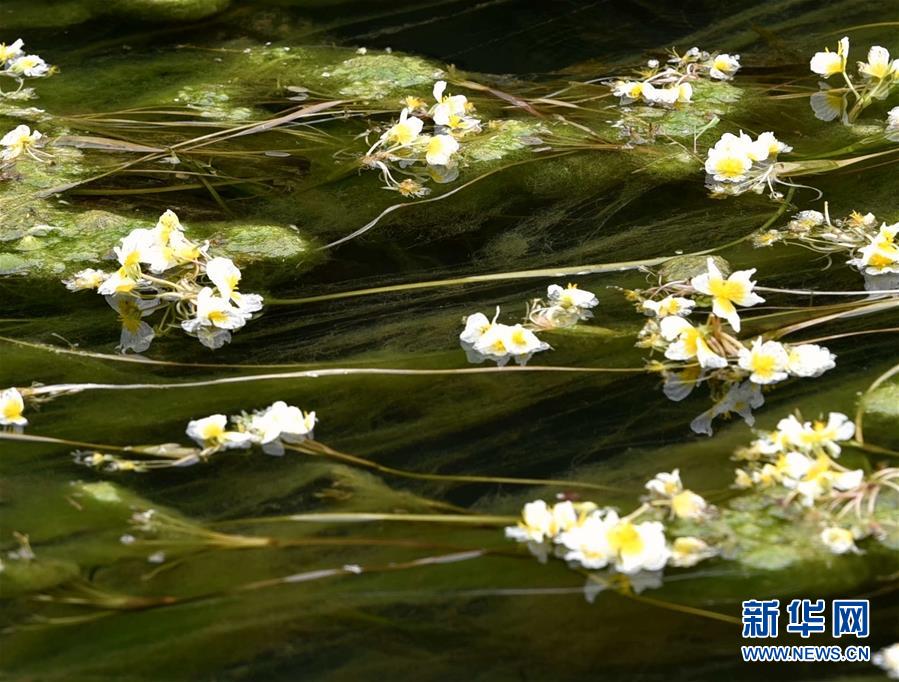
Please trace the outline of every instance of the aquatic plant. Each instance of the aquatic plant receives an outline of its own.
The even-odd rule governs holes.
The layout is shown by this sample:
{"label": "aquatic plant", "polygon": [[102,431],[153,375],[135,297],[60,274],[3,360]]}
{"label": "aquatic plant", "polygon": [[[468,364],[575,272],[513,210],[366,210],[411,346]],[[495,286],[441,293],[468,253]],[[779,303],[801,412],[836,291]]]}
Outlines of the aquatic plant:
{"label": "aquatic plant", "polygon": [[[708,257],[706,263],[706,271],[692,277],[689,281],[672,281],[646,291],[630,291],[625,293],[636,305],[639,311],[649,316],[638,336],[636,346],[662,352],[667,360],[682,364],[667,363],[659,368],[664,377],[664,393],[673,401],[683,400],[700,383],[709,383],[715,404],[712,409],[696,418],[690,426],[696,432],[711,434],[711,421],[720,415],[736,411],[752,426],[752,410],[765,402],[760,388],[792,377],[814,378],[835,367],[836,356],[825,347],[815,344],[788,344],[758,336],[751,340],[740,340],[724,328],[726,321],[735,334],[740,332],[742,325],[738,307],[751,307],[765,301],[755,292],[756,282],[751,279],[756,269],[736,271],[725,277],[714,258]],[[712,307],[705,324],[693,324],[687,318],[698,307]]]}
{"label": "aquatic plant", "polygon": [[[857,77],[852,77],[847,71],[850,44],[848,37],[843,37],[838,42],[836,53],[826,48],[824,52],[818,52],[810,59],[810,70],[826,79],[838,74],[842,76],[846,86],[833,88],[825,83],[820,83],[821,91],[812,95],[810,103],[816,117],[821,120],[831,121],[839,118],[845,124],[853,123],[863,111],[875,101],[886,99],[899,83],[899,59],[891,59],[887,48],[875,45],[868,50],[867,61],[858,61],[857,66]],[[853,100],[851,106],[847,103],[850,94]]]}
{"label": "aquatic plant", "polygon": [[[397,121],[384,131],[361,160],[363,166],[379,170],[386,189],[398,192],[405,197],[424,197],[431,192],[424,184],[430,179],[439,183],[452,182],[458,175],[456,156],[460,149],[460,139],[469,134],[481,131],[481,121],[473,116],[475,112],[473,104],[463,95],[446,95],[446,81],[438,80],[433,87],[434,104],[428,109],[427,103],[416,97],[408,96],[403,99],[404,106]],[[433,133],[423,134],[425,119],[429,119],[433,126]],[[401,180],[396,178],[403,175],[408,176]]]}
{"label": "aquatic plant", "polygon": [[[131,231],[113,250],[121,267],[113,273],[92,269],[79,271],[63,282],[70,291],[96,290],[119,315],[122,322],[122,333],[118,347],[121,352],[141,353],[147,350],[154,338],[177,326],[208,348],[216,349],[231,341],[231,333],[243,327],[263,305],[263,298],[257,294],[245,294],[237,291],[242,274],[230,259],[209,256],[209,242],[199,244],[188,239],[176,214],[169,209],[161,216],[153,229],[138,228]],[[153,328],[142,319],[158,312],[162,313],[160,322]]]}
{"label": "aquatic plant", "polygon": [[[551,505],[540,499],[524,504],[518,524],[505,528],[506,537],[528,545],[529,550],[542,561],[554,555],[574,567],[591,570],[608,569],[628,576],[662,570],[666,565],[683,568],[714,557],[741,561],[739,510],[747,506],[774,519],[786,516],[815,530],[820,548],[834,555],[863,552],[856,544],[870,538],[890,546],[899,527],[893,514],[899,491],[899,468],[883,468],[867,475],[862,469],[850,469],[835,462],[844,447],[864,449],[868,446],[852,440],[856,428],[846,415],[832,411],[825,419],[807,422],[792,415],[780,421],[775,431],[764,433],[748,447],[737,450],[733,458],[745,465],[736,471],[735,489],[741,492],[723,508],[711,504],[700,495],[684,487],[678,469],[659,473],[645,484],[648,494],[637,509],[623,517],[615,510],[589,501],[564,500]],[[882,495],[892,495],[890,502],[883,502]]]}
{"label": "aquatic plant", "polygon": [[612,94],[618,97],[620,105],[624,106],[639,102],[652,106],[670,107],[691,102],[693,95],[692,81],[707,79],[722,81],[731,80],[740,68],[740,56],[723,53],[709,53],[694,46],[680,56],[675,49],[671,51],[665,64],[656,59],[649,60],[645,68],[637,72],[638,79],[616,79],[611,82]]}
{"label": "aquatic plant", "polygon": [[872,290],[897,288],[895,275],[899,275],[899,246],[896,241],[899,223],[889,225],[870,212],[865,214],[853,211],[843,218],[832,219],[825,204],[825,213],[809,210],[798,212],[784,227],[765,230],[754,237],[754,244],[758,247],[770,246],[779,242],[796,244],[817,252],[828,254],[841,253],[851,256],[846,262],[861,272]]}
{"label": "aquatic plant", "polygon": [[783,183],[778,178],[778,154],[793,151],[791,147],[778,140],[772,132],[764,132],[754,140],[742,131],[737,135],[725,133],[708,152],[705,163],[706,185],[714,195],[738,195],[746,192],[763,193],[767,187],[772,198],[779,199],[784,196],[774,188],[774,184]]}

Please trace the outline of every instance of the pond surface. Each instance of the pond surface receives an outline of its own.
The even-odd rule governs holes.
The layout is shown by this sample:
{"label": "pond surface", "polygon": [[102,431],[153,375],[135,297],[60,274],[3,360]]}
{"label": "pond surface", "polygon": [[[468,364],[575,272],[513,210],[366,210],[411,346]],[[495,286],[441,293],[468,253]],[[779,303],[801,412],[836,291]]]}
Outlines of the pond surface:
{"label": "pond surface", "polygon": [[[888,110],[899,104],[899,86],[849,124],[818,119],[809,104],[820,80],[807,69],[810,56],[849,34],[855,62],[875,43],[899,54],[899,32],[888,2],[593,2],[344,2],[333,0],[38,2],[7,0],[0,9],[0,42],[19,38],[60,71],[27,81],[35,99],[0,99],[0,134],[24,123],[43,132],[48,144],[0,177],[0,387],[17,386],[26,396],[27,428],[0,432],[0,534],[4,680],[326,680],[386,679],[559,680],[883,679],[874,665],[853,663],[752,665],[740,661],[742,600],[870,598],[872,651],[899,641],[899,491],[885,486],[857,531],[858,552],[832,553],[817,539],[824,526],[852,523],[820,505],[771,505],[764,491],[734,489],[734,454],[760,436],[736,413],[715,418],[711,437],[690,426],[725,389],[712,381],[670,401],[655,363],[668,359],[634,344],[647,318],[630,293],[701,274],[710,249],[730,271],[753,269],[765,303],[740,310],[746,346],[756,337],[825,344],[838,359],[829,372],[765,386],[753,428],[768,432],[792,412],[810,420],[837,411],[865,423],[865,442],[844,446],[839,464],[872,476],[898,462],[898,285],[867,282],[846,251],[812,250],[798,237],[762,249],[753,234],[783,227],[800,210],[871,213],[887,225],[898,221],[895,137],[884,132]],[[152,228],[165,210],[176,211],[186,235],[242,267],[241,290],[263,294],[266,305],[220,349],[210,350],[174,327],[142,353],[118,353],[121,321],[100,295],[67,291],[61,280],[86,267],[115,269],[113,248],[131,229]],[[591,502],[627,513],[638,507],[649,478],[676,468],[687,485],[717,507],[706,522],[671,522],[668,533],[706,537],[719,554],[691,567],[634,575],[584,570],[551,555],[543,561],[504,535],[529,500]],[[482,130],[461,138],[457,175],[422,174],[428,195],[406,199],[361,158],[397,117],[406,94],[432,101],[432,83],[441,78],[475,104]],[[279,400],[316,412],[315,448],[270,457],[257,448],[221,451],[194,465],[134,471],[83,466],[70,453],[87,450],[142,463],[154,457],[116,447],[191,442],[184,430],[192,419],[257,411]],[[478,311],[512,325],[553,285],[572,282],[599,297],[590,319],[536,331],[553,349],[536,353],[525,365],[470,364],[458,340],[466,317]],[[691,46],[742,55],[734,80],[697,82],[693,104],[671,108],[623,107],[604,82]],[[706,152],[724,132],[771,130],[793,148],[778,199],[765,192],[711,199],[703,180]]]}

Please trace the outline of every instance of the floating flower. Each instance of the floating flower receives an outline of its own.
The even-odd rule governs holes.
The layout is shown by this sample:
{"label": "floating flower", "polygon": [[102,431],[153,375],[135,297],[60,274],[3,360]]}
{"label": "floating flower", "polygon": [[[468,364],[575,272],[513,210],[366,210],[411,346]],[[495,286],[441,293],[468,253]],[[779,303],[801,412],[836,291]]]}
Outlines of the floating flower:
{"label": "floating flower", "polygon": [[835,362],[836,356],[825,347],[813,344],[786,345],[788,358],[786,369],[790,375],[804,378],[817,377],[836,366]]}
{"label": "floating flower", "polygon": [[750,279],[757,269],[741,270],[733,273],[725,279],[712,258],[707,259],[707,272],[691,279],[690,285],[696,290],[712,297],[712,310],[715,315],[727,320],[735,331],[740,332],[740,319],[735,306],[752,306],[765,300],[753,292],[756,283]]}
{"label": "floating flower", "polygon": [[570,501],[555,504],[551,507],[542,500],[537,500],[524,505],[521,517],[516,526],[508,527],[504,530],[506,537],[522,542],[540,543],[554,539],[558,535],[574,527],[578,521],[578,514],[576,509]]}
{"label": "floating flower", "polygon": [[284,451],[283,443],[299,443],[311,436],[316,420],[315,412],[305,413],[297,407],[288,405],[283,401],[277,401],[265,410],[256,413],[251,417],[247,427],[250,434],[257,438],[264,452],[271,455],[283,455]]}
{"label": "floating flower", "polygon": [[786,349],[783,345],[775,341],[769,341],[763,342],[762,337],[757,337],[749,349],[742,349],[739,354],[738,365],[750,373],[749,380],[762,385],[782,381],[789,376],[787,370],[789,359]]}
{"label": "floating flower", "polygon": [[704,560],[712,557],[718,554],[717,550],[706,543],[702,539],[690,536],[675,538],[670,551],[669,563],[673,566],[678,567],[691,567]]}
{"label": "floating flower", "polygon": [[887,124],[887,128],[890,130],[899,130],[899,106],[898,106],[891,109],[888,113]]}
{"label": "floating flower", "polygon": [[17,57],[8,63],[7,69],[13,76],[23,76],[33,78],[43,77],[49,74],[50,67],[40,56],[31,54]]}
{"label": "floating flower", "polygon": [[899,273],[899,244],[897,244],[896,237],[899,232],[899,222],[888,226],[884,222],[877,234],[873,236],[868,244],[859,250],[859,256],[848,261],[849,265],[854,265],[868,275],[877,275],[889,273]]}
{"label": "floating flower", "polygon": [[11,131],[5,134],[0,140],[0,146],[4,147],[0,155],[0,160],[7,162],[13,161],[24,153],[29,153],[32,148],[41,140],[42,134],[36,130],[32,131],[27,125],[19,125]]}
{"label": "floating flower", "polygon": [[899,75],[899,59],[891,60],[889,52],[886,48],[879,46],[873,46],[869,49],[867,62],[858,62],[858,70],[865,78],[884,79],[894,75]]}
{"label": "floating flower", "polygon": [[845,554],[851,552],[859,552],[855,544],[855,539],[851,531],[840,527],[828,527],[823,530],[819,536],[822,543],[834,554]]}
{"label": "floating flower", "polygon": [[425,158],[428,164],[434,166],[446,166],[450,164],[452,157],[459,149],[459,143],[450,135],[444,134],[440,134],[431,137],[427,142]]}
{"label": "floating flower", "polygon": [[831,456],[838,457],[842,451],[839,442],[849,441],[855,434],[855,426],[847,415],[837,412],[830,412],[826,421],[818,420],[811,422],[801,422],[792,415],[777,423],[777,434],[774,438],[775,441],[807,452],[822,449]]}
{"label": "floating flower", "polygon": [[110,295],[105,297],[108,304],[118,313],[122,327],[118,349],[122,352],[132,351],[136,353],[143,353],[149,348],[155,336],[153,329],[142,319],[152,314],[160,304],[157,300],[143,300],[132,296],[118,295]]}
{"label": "floating flower", "polygon": [[823,52],[817,52],[812,58],[810,62],[810,70],[826,78],[836,74],[845,72],[847,58],[849,50],[849,41],[848,37],[842,37],[838,43],[837,52],[831,52],[827,49]]}
{"label": "floating flower", "polygon": [[411,144],[418,138],[423,128],[424,122],[418,118],[413,116],[409,117],[409,108],[404,108],[400,114],[399,122],[395,124],[385,132],[381,139],[387,142],[404,146]]}
{"label": "floating flower", "polygon": [[669,295],[659,301],[647,300],[642,303],[642,308],[652,313],[655,317],[660,318],[671,316],[685,316],[689,315],[696,303],[688,298],[671,295]]}
{"label": "floating flower", "polygon": [[181,326],[184,331],[197,337],[202,344],[212,349],[216,349],[229,342],[231,338],[230,332],[241,328],[252,315],[246,311],[234,306],[226,299],[215,294],[211,288],[205,287],[198,292],[194,305],[196,317],[182,321]]}
{"label": "floating flower", "polygon": [[15,388],[9,388],[0,391],[0,426],[6,426],[21,427],[27,425],[28,421],[23,415],[24,409],[24,401],[20,392]]}
{"label": "floating flower", "polygon": [[741,67],[739,55],[731,55],[724,52],[713,57],[709,65],[709,76],[714,79],[719,80],[731,80],[736,73]]}
{"label": "floating flower", "polygon": [[669,554],[665,539],[663,523],[649,521],[636,524],[626,518],[620,519],[614,510],[598,510],[593,512],[581,523],[559,536],[559,541],[568,551],[563,555],[566,560],[576,562],[589,569],[599,569],[611,564],[620,572],[629,575],[642,571],[656,571],[662,569],[667,562]]}
{"label": "floating flower", "polygon": [[696,358],[702,368],[721,368],[727,366],[728,362],[726,358],[712,350],[709,345],[707,328],[703,326],[695,327],[682,317],[674,316],[669,316],[662,319],[660,325],[662,337],[668,341],[673,341],[665,350],[665,357],[674,360],[689,360]]}
{"label": "floating flower", "polygon": [[750,426],[754,426],[755,420],[752,410],[761,407],[764,403],[764,397],[761,392],[759,385],[749,381],[744,381],[730,386],[722,398],[714,403],[712,407],[698,416],[691,422],[690,427],[694,432],[709,435],[713,434],[711,425],[715,418],[733,413],[739,415]]}
{"label": "floating flower", "polygon": [[550,349],[549,344],[543,342],[529,329],[519,324],[511,326],[495,322],[499,312],[499,308],[492,322],[479,312],[466,318],[465,328],[460,335],[460,341],[470,362],[479,363],[491,358],[501,367],[513,358],[519,365],[524,365],[534,353]]}
{"label": "floating flower", "polygon": [[628,104],[639,99],[642,95],[644,83],[637,81],[617,81],[613,86],[613,94],[621,98],[621,104]]}
{"label": "floating flower", "polygon": [[817,119],[827,122],[835,120],[844,116],[846,109],[846,95],[840,89],[824,89],[811,95],[810,100],[810,105]]}
{"label": "floating flower", "polygon": [[872,658],[872,663],[880,667],[886,672],[888,677],[892,679],[899,679],[899,642],[876,652]]}
{"label": "floating flower", "polygon": [[23,43],[22,39],[18,39],[10,44],[0,43],[0,66],[15,59],[23,54]]}
{"label": "floating flower", "polygon": [[102,270],[88,268],[75,273],[69,278],[62,281],[69,291],[95,290],[110,276]]}
{"label": "floating flower", "polygon": [[215,414],[205,418],[190,421],[186,430],[187,435],[204,448],[239,449],[246,449],[253,443],[250,434],[227,430],[227,417],[222,414]]}
{"label": "floating flower", "polygon": [[669,473],[659,473],[644,485],[654,497],[667,503],[670,507],[672,515],[680,519],[693,520],[698,520],[704,517],[708,506],[706,501],[699,495],[689,490],[684,489],[681,482],[678,468]]}
{"label": "floating flower", "polygon": [[256,294],[241,294],[237,290],[242,274],[230,259],[221,257],[216,257],[209,260],[206,265],[206,274],[216,287],[219,293],[224,299],[232,301],[244,313],[257,312],[263,308],[263,298]]}

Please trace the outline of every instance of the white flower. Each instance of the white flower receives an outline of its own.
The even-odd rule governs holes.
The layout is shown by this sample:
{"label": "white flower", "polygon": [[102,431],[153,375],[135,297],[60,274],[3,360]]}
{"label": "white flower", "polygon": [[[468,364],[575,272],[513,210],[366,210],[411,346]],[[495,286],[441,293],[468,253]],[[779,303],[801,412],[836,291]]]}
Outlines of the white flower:
{"label": "white flower", "polygon": [[506,537],[522,542],[529,542],[540,543],[553,539],[559,534],[572,528],[577,522],[577,514],[572,502],[559,503],[550,508],[543,500],[537,500],[524,505],[521,518],[516,526],[508,527],[504,530]]}
{"label": "white flower", "polygon": [[672,546],[669,559],[669,563],[673,566],[678,567],[690,567],[705,559],[713,557],[717,554],[717,550],[711,547],[702,539],[690,536],[676,538]]}
{"label": "white flower", "polygon": [[382,135],[383,140],[401,145],[408,145],[418,138],[420,134],[424,124],[422,120],[416,117],[409,117],[409,109],[405,108],[401,111],[399,122],[395,124]]}
{"label": "white flower", "polygon": [[609,542],[608,533],[612,526],[601,511],[590,515],[581,523],[560,535],[557,540],[566,550],[563,555],[564,560],[578,563],[583,567],[592,570],[604,568],[616,557]]}
{"label": "white flower", "polygon": [[789,360],[787,352],[783,344],[773,341],[763,342],[762,337],[757,337],[750,348],[742,348],[739,352],[738,364],[741,368],[750,372],[749,380],[762,385],[782,381],[789,376],[787,370]]}
{"label": "white flower", "polygon": [[220,257],[215,257],[208,261],[206,265],[206,274],[216,287],[220,296],[230,301],[237,289],[241,276],[241,271],[236,267],[231,259]]}
{"label": "white flower", "polygon": [[69,278],[62,281],[69,291],[93,290],[98,288],[110,275],[101,270],[89,268],[75,273]]}
{"label": "white flower", "polygon": [[684,316],[689,315],[696,303],[690,299],[672,295],[670,295],[658,301],[648,300],[644,301],[642,305],[643,309],[652,312],[655,317],[662,318],[674,315],[677,316]]}
{"label": "white flower", "polygon": [[823,530],[819,537],[823,544],[834,554],[845,554],[849,552],[858,552],[852,531],[838,527],[828,527]]}
{"label": "white flower", "polygon": [[776,138],[773,132],[768,131],[759,135],[754,145],[765,148],[767,157],[775,157],[781,153],[788,153],[792,151],[792,147],[782,142]]}
{"label": "white flower", "polygon": [[867,62],[858,62],[858,70],[865,78],[884,79],[893,75],[899,75],[899,59],[891,61],[889,52],[886,48],[879,46],[873,46],[869,49]]}
{"label": "white flower", "polygon": [[512,326],[501,325],[503,342],[508,353],[513,356],[522,356],[529,355],[536,352],[548,349],[549,345],[545,342],[541,342],[535,333],[525,328],[521,324],[517,324]]}
{"label": "white flower", "polygon": [[712,147],[708,152],[705,168],[706,172],[716,181],[723,182],[739,182],[746,179],[753,162],[744,149],[734,148],[717,149]]}
{"label": "white flower", "polygon": [[459,337],[461,342],[469,344],[474,344],[485,335],[492,325],[491,321],[481,312],[467,316],[465,323],[465,327]]}
{"label": "white flower", "polygon": [[141,353],[147,350],[155,336],[155,332],[142,318],[151,315],[159,305],[159,301],[155,299],[145,300],[129,295],[107,295],[104,300],[118,313],[122,326],[118,349],[123,353],[130,350],[136,353]]}
{"label": "white flower", "polygon": [[892,679],[899,679],[899,642],[877,652],[872,658],[872,663],[880,667],[886,671],[888,677]]}
{"label": "white flower", "polygon": [[567,308],[589,309],[597,306],[599,302],[596,296],[592,292],[579,289],[576,284],[570,284],[564,289],[558,285],[550,285],[547,289],[547,294],[548,302],[553,305],[558,305]]}
{"label": "white flower", "polygon": [[252,438],[249,434],[226,430],[227,418],[224,414],[215,414],[205,418],[190,421],[186,430],[187,435],[204,448],[214,447],[226,449],[241,449],[249,447],[252,443]]}
{"label": "white flower", "polygon": [[22,416],[24,409],[24,401],[19,391],[15,388],[10,388],[0,391],[0,426],[25,426],[29,422],[26,418]]}
{"label": "white flower", "polygon": [[685,490],[671,497],[671,509],[673,513],[677,518],[689,520],[697,520],[701,519],[705,516],[708,504],[704,498],[690,490]]}
{"label": "white flower", "polygon": [[690,424],[691,430],[697,433],[712,435],[711,423],[716,417],[735,413],[742,417],[749,426],[753,426],[755,421],[752,411],[764,404],[764,397],[761,392],[760,386],[750,381],[745,381],[739,384],[732,385],[722,399],[715,403],[712,407],[695,418]]}
{"label": "white flower", "polygon": [[893,108],[888,112],[887,125],[888,129],[892,130],[895,129],[899,129],[899,106]]}
{"label": "white flower", "polygon": [[672,497],[683,490],[682,484],[679,473],[679,469],[675,469],[669,473],[664,472],[656,474],[656,476],[645,484],[645,488],[651,492],[661,497]]}
{"label": "white flower", "polygon": [[152,230],[140,228],[133,230],[122,239],[120,245],[114,247],[114,252],[121,266],[130,271],[139,272],[140,263],[156,263],[161,256],[157,236]]}
{"label": "white flower", "polygon": [[644,83],[637,81],[617,81],[613,86],[613,94],[621,98],[621,104],[627,104],[637,100],[642,96]]}
{"label": "white flower", "polygon": [[739,55],[731,55],[726,53],[722,53],[715,56],[711,61],[709,68],[709,76],[714,79],[723,80],[730,80],[741,67]]}
{"label": "white flower", "polygon": [[263,411],[253,415],[249,423],[249,430],[258,437],[263,449],[267,454],[280,455],[284,454],[283,442],[292,443],[299,443],[309,437],[313,430],[316,419],[315,412],[304,413],[299,408],[287,405],[284,401],[277,401]]}
{"label": "white flower", "polygon": [[859,250],[859,257],[848,261],[848,263],[857,267],[867,274],[872,275],[891,273],[899,273],[899,244],[896,240],[897,233],[899,233],[899,222],[889,226],[884,223],[876,235],[874,235],[868,245]]}
{"label": "white flower", "polygon": [[42,134],[36,130],[32,132],[30,128],[26,125],[20,125],[15,128],[4,135],[0,140],[0,146],[5,147],[0,154],[1,161],[13,161],[32,147],[37,144],[42,137]]}
{"label": "white flower", "polygon": [[661,319],[660,328],[662,337],[669,341],[674,341],[665,350],[665,357],[675,360],[688,360],[696,358],[702,367],[708,369],[721,368],[727,366],[728,362],[726,358],[714,352],[709,345],[704,327],[695,327],[682,317],[674,316],[669,316]]}
{"label": "white flower", "polygon": [[825,347],[813,344],[788,345],[787,350],[788,357],[787,370],[792,376],[801,377],[817,377],[836,366],[835,360],[836,356]]}
{"label": "white flower", "polygon": [[817,52],[810,61],[810,70],[828,79],[833,74],[844,73],[849,49],[849,41],[847,37],[842,37],[838,43],[838,48],[836,54],[827,50],[823,52]]}
{"label": "white flower", "polygon": [[41,77],[48,74],[50,67],[37,55],[24,55],[14,59],[8,64],[7,69],[13,74],[17,76],[36,77]]}
{"label": "white flower", "polygon": [[729,277],[725,279],[712,258],[707,258],[707,272],[692,279],[690,283],[695,290],[712,297],[712,311],[716,316],[726,319],[735,331],[740,332],[740,320],[735,305],[746,306],[752,306],[765,300],[753,292],[756,283],[750,279],[757,269],[741,270],[733,272]]}
{"label": "white flower", "polygon": [[833,89],[826,89],[812,94],[810,100],[810,105],[817,119],[827,122],[835,120],[843,115],[846,107],[846,98],[844,93],[839,89],[835,88]]}
{"label": "white flower", "polygon": [[615,569],[622,573],[631,574],[641,571],[653,571],[662,569],[668,560],[669,554],[664,533],[664,525],[659,522],[644,522],[636,524],[626,520],[618,520],[616,512],[609,512],[606,519],[607,523],[615,522],[605,536],[615,557]]}
{"label": "white flower", "polygon": [[0,66],[22,55],[23,53],[23,43],[22,39],[18,39],[10,44],[0,43]]}
{"label": "white flower", "polygon": [[693,94],[692,86],[688,83],[683,83],[669,87],[661,88],[657,88],[650,83],[643,83],[641,90],[641,94],[646,101],[653,104],[672,105],[679,102],[690,102]]}
{"label": "white flower", "polygon": [[817,420],[813,422],[800,422],[792,415],[778,422],[777,427],[779,440],[797,448],[808,451],[821,447],[833,457],[838,457],[842,451],[838,443],[849,440],[854,436],[855,430],[854,422],[845,414],[837,412],[830,412],[826,421]]}
{"label": "white flower", "polygon": [[433,136],[427,143],[425,157],[428,165],[441,166],[449,165],[452,157],[459,149],[459,143],[451,135],[443,134]]}
{"label": "white flower", "polygon": [[182,321],[181,326],[187,333],[196,335],[202,344],[213,349],[218,348],[230,340],[230,331],[236,330],[244,326],[250,314],[244,310],[233,306],[228,300],[220,296],[215,295],[211,288],[205,286],[198,294],[195,304],[197,317]]}

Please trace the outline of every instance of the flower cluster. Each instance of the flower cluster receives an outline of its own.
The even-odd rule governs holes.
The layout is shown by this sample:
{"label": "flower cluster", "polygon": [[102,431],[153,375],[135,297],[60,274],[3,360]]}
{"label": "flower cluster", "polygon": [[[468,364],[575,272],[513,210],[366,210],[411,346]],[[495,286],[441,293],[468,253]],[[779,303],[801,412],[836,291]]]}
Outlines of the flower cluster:
{"label": "flower cluster", "polygon": [[[200,244],[188,239],[176,214],[169,209],[161,216],[153,229],[137,228],[124,237],[114,251],[120,267],[112,273],[94,269],[81,270],[63,282],[70,291],[97,290],[121,317],[122,327],[119,350],[140,353],[146,351],[155,337],[176,326],[197,339],[207,348],[217,349],[231,340],[231,332],[240,329],[263,305],[263,298],[256,294],[245,294],[238,291],[241,272],[229,258],[208,256],[209,242]],[[142,319],[163,310],[160,322],[154,330]]]}
{"label": "flower cluster", "polygon": [[[661,352],[667,360],[687,364],[678,369],[670,365],[664,367],[664,392],[671,400],[680,401],[687,397],[698,383],[705,381],[710,384],[715,405],[690,424],[694,431],[711,434],[711,423],[715,417],[735,412],[752,425],[752,410],[765,402],[758,388],[794,377],[807,378],[819,376],[835,366],[835,357],[827,348],[814,344],[788,344],[757,337],[747,344],[726,331],[723,323],[727,322],[734,332],[740,332],[741,322],[738,307],[749,307],[765,301],[753,291],[757,283],[751,279],[756,269],[736,271],[725,277],[713,258],[708,258],[705,271],[686,282],[671,282],[648,292],[631,291],[629,296],[637,301],[640,310],[649,317],[638,336],[637,346]],[[711,306],[711,313],[705,323],[696,324],[687,319],[698,305]]]}
{"label": "flower cluster", "polygon": [[505,366],[511,359],[523,367],[535,353],[551,349],[548,343],[542,342],[531,329],[521,324],[509,325],[496,322],[500,312],[498,306],[493,320],[488,319],[483,313],[477,313],[467,316],[464,320],[465,327],[459,337],[462,346],[470,363],[480,364],[486,360],[493,360],[500,366]]}
{"label": "flower cluster", "polygon": [[39,78],[51,75],[56,68],[50,66],[38,55],[25,53],[22,39],[17,39],[12,44],[0,43],[0,76],[5,76],[15,79],[18,83],[18,90],[11,92],[4,92],[0,88],[0,97],[5,97],[13,99],[28,99],[34,96],[33,90],[24,88],[24,81],[29,78]]}
{"label": "flower cluster", "polygon": [[79,451],[74,453],[76,462],[83,465],[108,471],[131,471],[144,472],[152,469],[189,466],[218,453],[229,450],[244,450],[255,446],[261,448],[264,453],[277,456],[284,455],[285,447],[297,446],[313,437],[313,431],[316,421],[315,412],[305,412],[282,401],[278,401],[264,409],[229,417],[223,414],[216,414],[188,422],[186,433],[199,447],[189,447],[172,444],[153,446],[130,446],[127,451],[150,459],[131,459],[112,454],[93,451]]}
{"label": "flower cluster", "polygon": [[[855,425],[844,413],[832,412],[825,418],[807,422],[794,415],[780,420],[774,431],[761,433],[748,447],[738,449],[733,458],[744,465],[736,470],[735,487],[744,490],[752,489],[766,493],[780,507],[795,507],[801,510],[815,510],[813,516],[823,527],[820,533],[820,541],[835,555],[859,551],[855,541],[871,536],[882,537],[886,529],[873,516],[880,488],[898,489],[899,469],[885,468],[866,476],[862,469],[850,469],[837,463],[844,446],[854,444]],[[853,509],[856,513],[850,524],[845,521],[846,514]]]}
{"label": "flower cluster", "polygon": [[[363,165],[379,170],[388,190],[396,191],[406,197],[423,197],[431,192],[424,184],[430,179],[440,183],[450,182],[458,176],[457,154],[460,148],[460,140],[467,135],[481,131],[481,121],[474,117],[474,105],[463,95],[446,95],[446,81],[436,81],[433,90],[434,104],[429,107],[426,102],[416,97],[406,97],[398,120],[389,127],[370,148],[362,160]],[[423,133],[426,120],[432,124],[432,133]],[[402,180],[396,176],[405,176]]]}
{"label": "flower cluster", "polygon": [[809,210],[797,214],[782,229],[769,229],[755,236],[754,242],[756,246],[769,246],[779,242],[794,243],[822,253],[846,252],[852,256],[847,262],[867,276],[899,275],[899,244],[896,239],[899,232],[899,222],[891,224],[878,220],[872,213],[863,214],[853,211],[843,219],[831,219],[828,213]]}
{"label": "flower cluster", "polygon": [[738,135],[726,132],[708,152],[705,164],[706,178],[706,185],[714,195],[738,195],[749,191],[760,194],[767,188],[773,198],[780,198],[781,194],[774,189],[774,184],[780,182],[777,175],[778,169],[777,159],[779,154],[793,151],[791,147],[778,140],[772,132],[764,132],[755,139],[741,131]]}
{"label": "flower cluster", "polygon": [[0,165],[6,165],[14,163],[24,154],[35,160],[43,163],[49,161],[50,155],[40,150],[42,135],[38,130],[32,130],[26,125],[19,125],[0,138],[0,146],[2,150],[0,154]]}
{"label": "flower cluster", "polygon": [[[886,99],[899,83],[899,59],[891,59],[889,52],[885,47],[873,46],[868,50],[867,61],[857,61],[857,76],[853,78],[848,72],[849,39],[844,37],[838,41],[836,53],[826,49],[822,52],[817,52],[810,60],[810,70],[826,80],[835,75],[841,75],[847,87],[832,87],[825,82],[820,83],[821,90],[812,96],[810,103],[816,117],[821,120],[828,121],[839,119],[845,123],[852,123],[863,110],[874,101]],[[851,94],[854,103],[849,107],[848,98]]]}
{"label": "flower cluster", "polygon": [[699,523],[717,511],[700,496],[682,487],[678,471],[661,473],[646,484],[649,495],[641,506],[624,518],[613,508],[601,508],[591,502],[562,501],[551,506],[541,499],[525,504],[519,522],[505,529],[505,537],[528,544],[532,553],[544,560],[551,553],[573,565],[592,570],[610,568],[622,574],[631,575],[646,571],[660,571],[666,566],[687,567],[716,555],[717,551],[700,538],[690,536],[678,537],[669,544],[663,519],[684,519]]}
{"label": "flower cluster", "polygon": [[9,388],[0,391],[0,426],[7,428],[11,427],[14,430],[19,430],[27,424],[28,420],[23,415],[25,406],[23,398],[20,392],[15,388]]}
{"label": "flower cluster", "polygon": [[616,79],[611,84],[613,95],[619,97],[621,106],[639,102],[652,106],[670,107],[680,103],[688,103],[692,100],[693,90],[691,82],[701,79],[724,80],[731,80],[740,67],[740,56],[723,53],[710,54],[695,47],[689,50],[682,56],[673,51],[664,66],[654,59],[647,62],[647,68],[639,72],[637,79]]}

